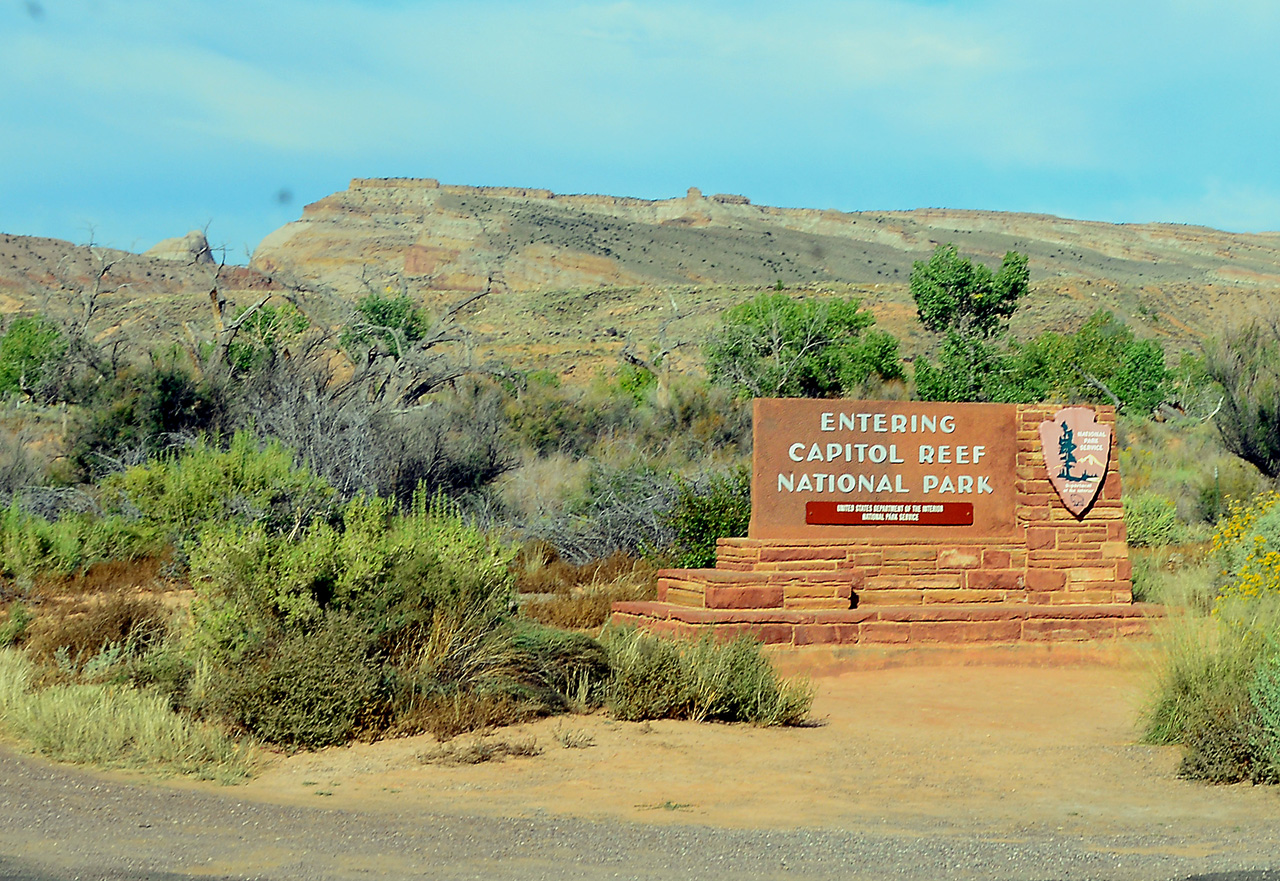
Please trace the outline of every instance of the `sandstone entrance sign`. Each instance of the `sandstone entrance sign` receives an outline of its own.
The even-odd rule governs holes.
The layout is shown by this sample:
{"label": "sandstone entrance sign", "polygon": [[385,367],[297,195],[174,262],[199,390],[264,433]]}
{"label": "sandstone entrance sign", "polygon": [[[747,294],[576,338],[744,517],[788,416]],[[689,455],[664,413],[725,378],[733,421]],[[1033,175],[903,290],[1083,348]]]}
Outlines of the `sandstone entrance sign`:
{"label": "sandstone entrance sign", "polygon": [[959,535],[1009,535],[1015,531],[1016,408],[1006,405],[783,399],[758,399],[755,404],[751,537],[763,538],[866,538],[886,529],[953,538]]}
{"label": "sandstone entrance sign", "polygon": [[1110,637],[1146,632],[1146,608],[1132,604],[1131,574],[1116,463],[1113,408],[831,400],[761,399],[754,402],[752,516],[747,536],[719,540],[715,569],[661,571],[657,602],[615,603],[614,619],[667,632],[751,633],[768,642],[794,645],[1035,641]]}

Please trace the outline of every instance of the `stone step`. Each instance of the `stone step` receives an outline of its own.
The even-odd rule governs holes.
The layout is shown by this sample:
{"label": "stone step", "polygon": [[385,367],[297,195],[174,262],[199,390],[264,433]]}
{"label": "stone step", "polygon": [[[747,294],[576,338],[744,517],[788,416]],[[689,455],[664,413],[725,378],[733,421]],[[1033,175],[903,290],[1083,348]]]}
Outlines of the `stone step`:
{"label": "stone step", "polygon": [[663,602],[615,603],[613,617],[616,623],[636,625],[655,632],[697,636],[708,632],[721,639],[747,634],[771,645],[888,645],[915,646],[919,645],[1067,641],[1143,636],[1149,633],[1151,619],[1163,616],[1163,607],[1142,604],[1074,605],[1035,605],[1026,603],[932,604],[897,606],[861,606],[855,609],[731,609],[691,608]]}

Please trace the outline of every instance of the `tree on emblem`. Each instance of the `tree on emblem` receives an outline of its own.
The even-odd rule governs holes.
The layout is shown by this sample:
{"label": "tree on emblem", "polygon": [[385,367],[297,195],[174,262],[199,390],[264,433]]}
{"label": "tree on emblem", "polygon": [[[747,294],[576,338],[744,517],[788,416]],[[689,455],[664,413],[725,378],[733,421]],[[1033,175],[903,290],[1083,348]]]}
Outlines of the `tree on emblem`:
{"label": "tree on emblem", "polygon": [[1058,476],[1070,481],[1079,482],[1090,480],[1097,476],[1086,472],[1082,475],[1076,476],[1071,474],[1071,469],[1078,461],[1075,453],[1077,446],[1073,439],[1074,433],[1069,427],[1066,421],[1061,423],[1063,431],[1059,441],[1059,451],[1063,465],[1062,471]]}

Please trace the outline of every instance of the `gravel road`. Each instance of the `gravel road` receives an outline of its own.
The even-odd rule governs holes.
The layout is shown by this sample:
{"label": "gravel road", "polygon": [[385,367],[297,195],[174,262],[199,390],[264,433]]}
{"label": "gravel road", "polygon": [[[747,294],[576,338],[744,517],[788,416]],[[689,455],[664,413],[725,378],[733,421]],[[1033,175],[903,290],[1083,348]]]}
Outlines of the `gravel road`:
{"label": "gravel road", "polygon": [[234,879],[612,879],[689,878],[712,879],[798,878],[829,879],[1213,879],[1217,881],[1280,881],[1280,834],[1218,838],[1211,844],[1169,836],[1063,837],[1048,833],[999,839],[966,835],[963,829],[931,821],[919,830],[745,830],[686,825],[597,822],[548,816],[521,820],[279,806],[238,800],[234,787],[215,795],[116,779],[0,750],[0,881],[16,881]]}

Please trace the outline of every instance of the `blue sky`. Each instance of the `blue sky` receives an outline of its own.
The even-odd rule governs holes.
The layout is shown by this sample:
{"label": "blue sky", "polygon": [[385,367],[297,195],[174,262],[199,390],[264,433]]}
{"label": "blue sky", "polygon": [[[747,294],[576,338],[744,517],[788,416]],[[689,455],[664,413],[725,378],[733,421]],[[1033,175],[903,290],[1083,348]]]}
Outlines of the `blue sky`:
{"label": "blue sky", "polygon": [[299,216],[303,204],[345,187],[351,177],[418,176],[454,183],[531,186],[652,198],[679,196],[688,187],[743,194],[762,204],[848,210],[944,207],[1038,212],[1117,222],[1167,221],[1243,231],[1280,230],[1280,4],[1271,0],[1058,2],[1054,0],[856,0],[852,2],[414,2],[390,0],[0,0],[0,231],[140,249],[200,226],[239,263],[264,234]]}

